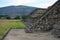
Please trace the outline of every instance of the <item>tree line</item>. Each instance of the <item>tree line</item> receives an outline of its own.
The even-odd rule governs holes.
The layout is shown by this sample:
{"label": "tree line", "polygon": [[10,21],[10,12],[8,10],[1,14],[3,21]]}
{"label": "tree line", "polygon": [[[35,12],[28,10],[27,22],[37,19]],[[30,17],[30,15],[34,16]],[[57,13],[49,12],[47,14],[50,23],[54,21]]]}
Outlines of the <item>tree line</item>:
{"label": "tree line", "polygon": [[6,15],[0,15],[0,19],[21,19],[21,16],[17,15],[13,18],[10,17],[12,16]]}
{"label": "tree line", "polygon": [[26,19],[27,15],[16,15],[16,16],[12,18],[11,16],[7,15],[0,15],[0,19]]}

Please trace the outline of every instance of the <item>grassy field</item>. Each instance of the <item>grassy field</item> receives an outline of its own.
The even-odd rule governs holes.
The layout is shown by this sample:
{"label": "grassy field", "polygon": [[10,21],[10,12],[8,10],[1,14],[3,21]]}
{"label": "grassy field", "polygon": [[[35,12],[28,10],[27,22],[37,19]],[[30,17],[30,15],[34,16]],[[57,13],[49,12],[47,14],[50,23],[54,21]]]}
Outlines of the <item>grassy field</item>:
{"label": "grassy field", "polygon": [[25,26],[22,22],[21,20],[0,20],[0,37],[2,37],[7,30],[11,28],[24,28]]}

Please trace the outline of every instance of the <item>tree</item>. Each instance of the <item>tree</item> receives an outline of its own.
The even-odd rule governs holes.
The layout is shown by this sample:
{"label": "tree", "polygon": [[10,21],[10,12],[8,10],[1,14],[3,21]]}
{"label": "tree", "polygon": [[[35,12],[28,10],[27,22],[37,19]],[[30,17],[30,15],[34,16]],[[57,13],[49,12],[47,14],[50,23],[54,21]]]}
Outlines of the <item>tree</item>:
{"label": "tree", "polygon": [[18,15],[14,18],[16,19],[20,19],[20,16]]}
{"label": "tree", "polygon": [[7,15],[6,17],[5,15],[6,19],[11,19],[11,17]]}

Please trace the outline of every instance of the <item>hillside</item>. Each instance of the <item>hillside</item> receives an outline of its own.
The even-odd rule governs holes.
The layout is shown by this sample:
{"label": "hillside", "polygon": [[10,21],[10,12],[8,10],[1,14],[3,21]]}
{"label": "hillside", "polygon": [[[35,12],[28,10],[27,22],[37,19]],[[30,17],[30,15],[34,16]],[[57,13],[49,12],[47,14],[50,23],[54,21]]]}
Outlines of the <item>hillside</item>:
{"label": "hillside", "polygon": [[31,13],[31,12],[37,8],[33,7],[32,7],[20,5],[21,6],[11,6],[0,8],[0,15],[3,15],[1,14],[6,15],[13,16],[13,17],[17,15],[27,15]]}

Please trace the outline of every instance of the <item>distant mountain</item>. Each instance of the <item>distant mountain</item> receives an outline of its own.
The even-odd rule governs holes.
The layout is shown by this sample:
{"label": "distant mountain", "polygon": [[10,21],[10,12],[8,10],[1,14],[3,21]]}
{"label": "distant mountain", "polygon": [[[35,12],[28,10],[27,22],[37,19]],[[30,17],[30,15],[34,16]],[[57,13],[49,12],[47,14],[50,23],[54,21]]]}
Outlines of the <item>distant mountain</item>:
{"label": "distant mountain", "polygon": [[31,13],[31,12],[37,8],[33,7],[32,7],[20,5],[21,6],[11,6],[0,8],[0,15],[7,15],[11,16],[22,15],[27,15]]}

